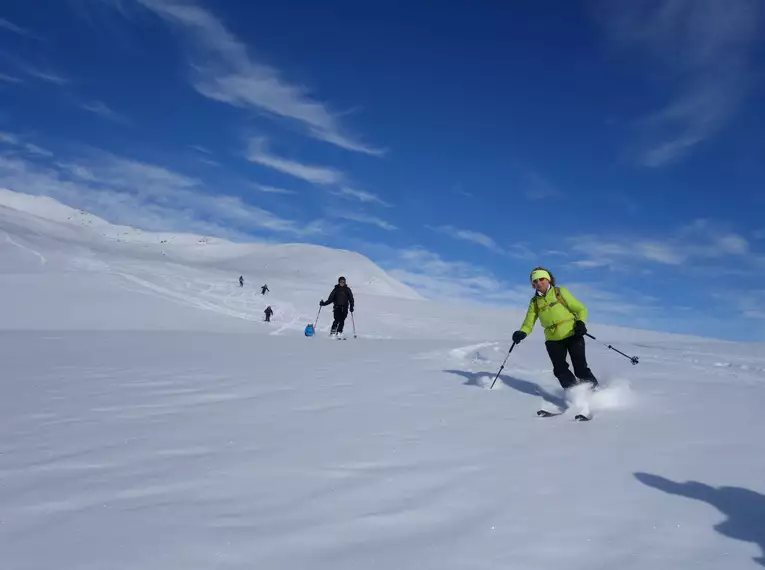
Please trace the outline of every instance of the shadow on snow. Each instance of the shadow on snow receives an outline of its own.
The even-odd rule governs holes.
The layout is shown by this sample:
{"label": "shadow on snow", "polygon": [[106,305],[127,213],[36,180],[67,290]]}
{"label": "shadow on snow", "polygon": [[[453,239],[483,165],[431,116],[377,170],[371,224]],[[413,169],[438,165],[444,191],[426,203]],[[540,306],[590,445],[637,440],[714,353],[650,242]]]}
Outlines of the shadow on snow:
{"label": "shadow on snow", "polygon": [[[547,401],[562,408],[567,406],[563,397],[550,392],[533,382],[506,375],[500,375],[499,380],[506,386],[524,394],[541,397]],[[445,370],[444,372],[461,376],[466,379],[464,385],[471,386],[484,387],[486,382],[481,382],[481,378],[488,377],[489,381],[493,380],[496,372],[474,372],[459,370]]]}
{"label": "shadow on snow", "polygon": [[741,541],[751,542],[759,546],[762,556],[753,560],[765,567],[765,495],[739,487],[714,487],[695,481],[680,483],[655,475],[640,472],[633,474],[641,483],[669,494],[702,501],[714,507],[728,518],[714,527],[721,535]]}

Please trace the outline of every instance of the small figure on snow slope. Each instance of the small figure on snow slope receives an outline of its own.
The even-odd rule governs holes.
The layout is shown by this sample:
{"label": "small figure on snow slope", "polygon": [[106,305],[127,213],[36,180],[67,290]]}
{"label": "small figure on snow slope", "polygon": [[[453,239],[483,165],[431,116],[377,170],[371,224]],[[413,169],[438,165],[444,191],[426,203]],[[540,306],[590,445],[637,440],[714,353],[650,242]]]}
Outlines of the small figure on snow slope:
{"label": "small figure on snow slope", "polygon": [[338,280],[338,284],[334,288],[328,297],[326,301],[320,301],[320,306],[326,306],[333,303],[334,307],[333,311],[334,319],[332,326],[331,335],[335,334],[339,337],[343,334],[344,324],[349,312],[354,313],[354,298],[351,289],[347,286],[345,277],[341,276]]}
{"label": "small figure on snow slope", "polygon": [[265,312],[265,320],[266,322],[270,322],[270,319],[273,313],[273,311],[269,304],[269,306],[265,309],[264,314]]}
{"label": "small figure on snow slope", "polygon": [[243,276],[241,276],[240,275],[239,280],[240,287],[243,287],[244,281]]}
{"label": "small figure on snow slope", "polygon": [[261,294],[264,295],[267,293],[265,292],[269,292],[270,290],[267,285],[268,284],[264,284],[261,288]]}
{"label": "small figure on snow slope", "polygon": [[[544,328],[547,352],[553,365],[553,372],[565,391],[581,382],[590,382],[593,388],[599,384],[588,366],[586,358],[584,334],[588,332],[585,323],[588,314],[587,308],[564,287],[557,287],[555,277],[545,268],[537,267],[530,274],[531,283],[536,292],[530,302],[526,316],[520,330],[514,332],[512,339],[514,343],[520,343],[532,330],[538,318]],[[574,369],[572,373],[566,360],[568,354]]]}

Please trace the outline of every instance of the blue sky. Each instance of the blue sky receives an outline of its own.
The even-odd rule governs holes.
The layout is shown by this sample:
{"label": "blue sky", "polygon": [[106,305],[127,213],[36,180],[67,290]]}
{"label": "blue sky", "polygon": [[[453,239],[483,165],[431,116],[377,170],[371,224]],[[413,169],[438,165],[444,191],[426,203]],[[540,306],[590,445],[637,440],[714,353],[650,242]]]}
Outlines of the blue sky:
{"label": "blue sky", "polygon": [[529,269],[546,265],[592,309],[592,321],[736,339],[765,340],[765,218],[765,88],[764,9],[758,0],[675,0],[616,3],[607,0],[509,3],[484,1],[464,3],[255,2],[212,0],[10,0],[0,8],[0,185],[21,191],[51,195],[65,203],[90,210],[111,221],[151,229],[190,231],[238,239],[309,242],[359,251],[430,297],[521,306],[530,298]]}

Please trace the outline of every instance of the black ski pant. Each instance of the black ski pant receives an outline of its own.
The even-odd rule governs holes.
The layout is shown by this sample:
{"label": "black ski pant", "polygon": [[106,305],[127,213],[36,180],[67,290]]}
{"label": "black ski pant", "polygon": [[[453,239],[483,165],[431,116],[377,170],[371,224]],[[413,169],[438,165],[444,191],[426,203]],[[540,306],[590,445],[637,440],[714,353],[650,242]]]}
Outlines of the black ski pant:
{"label": "black ski pant", "polygon": [[[584,336],[575,335],[558,341],[546,341],[547,352],[553,365],[554,374],[564,389],[570,388],[581,381],[586,381],[598,385],[597,381],[587,364],[585,350]],[[574,370],[572,374],[566,359],[569,354]]]}
{"label": "black ski pant", "polygon": [[349,306],[335,305],[333,311],[334,320],[332,326],[332,332],[342,333],[344,329],[344,323],[348,315]]}

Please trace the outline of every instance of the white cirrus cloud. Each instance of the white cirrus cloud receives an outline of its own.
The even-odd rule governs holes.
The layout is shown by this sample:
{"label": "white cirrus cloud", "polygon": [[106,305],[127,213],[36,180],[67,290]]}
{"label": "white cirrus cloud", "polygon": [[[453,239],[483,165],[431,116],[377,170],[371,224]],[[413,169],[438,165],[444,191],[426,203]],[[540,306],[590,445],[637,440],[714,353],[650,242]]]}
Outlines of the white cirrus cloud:
{"label": "white cirrus cloud", "polygon": [[0,143],[23,150],[27,153],[33,155],[45,157],[52,157],[54,153],[37,145],[16,134],[5,132],[0,132]]}
{"label": "white cirrus cloud", "polygon": [[24,80],[18,77],[16,77],[12,75],[7,75],[4,73],[0,73],[0,80],[4,83],[24,83]]}
{"label": "white cirrus cloud", "polygon": [[613,236],[585,235],[573,237],[567,240],[573,253],[580,256],[569,264],[584,269],[590,268],[607,267],[614,269],[622,269],[642,263],[651,262],[669,266],[686,266],[691,262],[697,262],[717,260],[739,262],[751,252],[751,246],[747,239],[706,220],[697,220],[666,235],[648,237],[631,235]]}
{"label": "white cirrus cloud", "polygon": [[414,247],[396,251],[395,258],[387,264],[394,268],[387,270],[389,274],[414,288],[426,297],[433,299],[464,302],[471,301],[477,303],[491,305],[506,305],[524,307],[528,304],[530,296],[528,287],[508,284],[495,276],[489,269],[464,261],[452,261],[443,259],[439,254],[420,247]]}
{"label": "white cirrus cloud", "polygon": [[1,29],[26,37],[34,38],[37,37],[28,30],[17,25],[5,19],[0,18],[0,29]]}
{"label": "white cirrus cloud", "polygon": [[107,119],[120,123],[125,123],[130,122],[126,118],[117,113],[102,101],[92,101],[81,104],[81,108],[87,111]]}
{"label": "white cirrus cloud", "polygon": [[368,215],[360,213],[351,212],[340,210],[332,210],[328,213],[333,217],[350,221],[362,224],[371,225],[387,231],[393,231],[398,229],[396,226],[378,217]]}
{"label": "white cirrus cloud", "polygon": [[67,85],[72,82],[70,79],[57,72],[47,69],[41,69],[32,65],[24,65],[21,69],[28,75],[33,78],[41,81],[61,86]]}
{"label": "white cirrus cloud", "polygon": [[267,185],[257,184],[253,184],[253,187],[257,190],[261,192],[270,194],[291,195],[297,194],[297,191]]}
{"label": "white cirrus cloud", "polygon": [[546,178],[537,172],[531,170],[527,175],[527,184],[525,190],[526,197],[530,200],[544,200],[552,198],[560,198],[562,195],[560,191]]}
{"label": "white cirrus cloud", "polygon": [[343,186],[333,191],[333,194],[344,198],[357,200],[363,203],[374,203],[382,206],[389,207],[390,205],[375,194],[367,191],[348,187],[347,186]]}
{"label": "white cirrus cloud", "polygon": [[208,98],[242,108],[251,108],[295,123],[303,128],[309,136],[347,150],[377,156],[383,155],[385,150],[368,145],[346,131],[340,123],[339,115],[311,96],[306,88],[288,81],[278,69],[252,58],[246,45],[235,36],[213,13],[192,0],[134,0],[139,4],[181,30],[191,45],[190,56],[193,86],[201,94]]}
{"label": "white cirrus cloud", "polygon": [[607,0],[594,0],[595,16],[614,45],[657,64],[653,67],[654,77],[662,77],[669,92],[665,106],[650,113],[638,122],[642,134],[636,159],[639,164],[648,167],[659,167],[676,161],[692,152],[696,146],[715,135],[726,126],[743,102],[751,87],[752,63],[758,40],[762,3],[758,0],[661,0],[650,2],[639,1],[618,3]]}
{"label": "white cirrus cloud", "polygon": [[483,233],[470,230],[462,229],[449,225],[434,227],[428,226],[429,229],[448,236],[455,239],[472,243],[478,245],[496,253],[504,253],[504,250],[496,243],[494,239]]}
{"label": "white cirrus cloud", "polygon": [[265,138],[255,138],[250,141],[247,157],[249,161],[281,172],[300,179],[319,185],[333,185],[342,183],[345,178],[343,173],[333,168],[306,164],[279,156],[268,152]]}
{"label": "white cirrus cloud", "polygon": [[20,84],[24,82],[22,79],[17,77],[1,73],[0,74],[0,82],[15,84]]}
{"label": "white cirrus cloud", "polygon": [[89,211],[111,222],[133,226],[149,230],[192,231],[238,239],[251,239],[252,232],[264,232],[304,237],[326,233],[328,225],[320,220],[300,222],[283,218],[234,196],[217,194],[200,180],[161,166],[103,152],[98,152],[86,158],[49,160],[12,156],[0,156],[0,186],[16,191],[49,196],[71,206]]}

